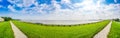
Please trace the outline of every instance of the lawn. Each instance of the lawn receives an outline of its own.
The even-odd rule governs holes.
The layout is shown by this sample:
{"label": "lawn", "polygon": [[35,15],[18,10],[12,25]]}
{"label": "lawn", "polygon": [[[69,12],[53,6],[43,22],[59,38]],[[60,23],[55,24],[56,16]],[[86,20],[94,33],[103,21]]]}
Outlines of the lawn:
{"label": "lawn", "polygon": [[104,21],[98,22],[97,23],[85,24],[79,24],[75,26],[49,26],[42,24],[35,24],[29,23],[18,21],[13,21],[14,24],[23,32],[30,38],[91,38],[97,33],[105,27],[110,21],[108,20]]}
{"label": "lawn", "polygon": [[111,28],[111,30],[108,36],[110,38],[120,38],[120,22],[117,22],[113,21]]}
{"label": "lawn", "polygon": [[11,27],[9,22],[0,22],[0,38],[14,38],[14,35]]}

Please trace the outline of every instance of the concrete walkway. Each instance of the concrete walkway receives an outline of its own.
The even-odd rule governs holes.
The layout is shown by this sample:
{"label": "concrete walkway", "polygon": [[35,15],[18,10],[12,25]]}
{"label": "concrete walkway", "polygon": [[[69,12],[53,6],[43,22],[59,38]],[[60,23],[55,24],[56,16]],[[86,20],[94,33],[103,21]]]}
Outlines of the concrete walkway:
{"label": "concrete walkway", "polygon": [[14,33],[14,37],[17,38],[27,38],[27,36],[18,29],[12,22],[11,20],[10,22],[11,26]]}
{"label": "concrete walkway", "polygon": [[93,37],[94,38],[107,38],[107,36],[109,33],[111,27],[112,21],[106,26],[106,27]]}

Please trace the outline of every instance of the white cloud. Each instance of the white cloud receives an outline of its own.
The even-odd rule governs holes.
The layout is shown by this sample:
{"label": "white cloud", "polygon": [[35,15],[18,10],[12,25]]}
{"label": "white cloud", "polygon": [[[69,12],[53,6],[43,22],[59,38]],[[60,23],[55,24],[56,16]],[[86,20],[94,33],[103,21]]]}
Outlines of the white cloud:
{"label": "white cloud", "polygon": [[35,3],[35,0],[23,0],[23,5],[26,7],[28,7]]}
{"label": "white cloud", "polygon": [[0,0],[1,3],[3,1],[1,0]]}
{"label": "white cloud", "polygon": [[[65,10],[65,9],[56,10],[52,12],[52,14],[49,15],[47,15],[48,18],[47,19],[51,19],[51,20],[54,19],[54,20],[57,19],[57,20],[61,20],[62,19],[63,20],[111,19],[111,18],[117,18],[119,15],[115,15],[116,14],[116,12],[120,14],[120,11],[118,10],[119,8],[116,8],[116,6],[118,7],[118,5],[115,4],[105,5],[101,3],[105,0],[98,0],[96,3],[93,0],[84,0],[83,2],[80,3],[75,3],[75,4],[73,4],[74,7],[78,7],[77,9],[71,10],[70,9]],[[114,10],[114,9],[117,9],[117,10]],[[113,10],[113,11],[110,11]],[[70,5],[71,6],[71,5]],[[79,7],[80,7],[80,8]]]}
{"label": "white cloud", "polygon": [[114,0],[115,3],[117,3],[117,0]]}
{"label": "white cloud", "polygon": [[13,6],[9,5],[8,7],[11,11],[16,12],[17,12],[14,8]]}
{"label": "white cloud", "polygon": [[0,5],[0,9],[1,8],[4,6]]}
{"label": "white cloud", "polygon": [[[81,20],[96,19],[107,19],[116,18],[120,17],[120,10],[119,12],[120,8],[120,4],[114,4],[106,5],[101,2],[104,2],[106,0],[97,0],[96,2],[93,0],[83,0],[82,2],[78,3],[74,3],[74,5],[71,1],[70,3],[70,0],[61,0],[61,2],[59,3],[67,5],[71,8],[73,9],[61,9],[61,5],[57,2],[54,0],[52,0],[52,4],[51,5],[43,4],[39,5],[37,1],[36,3],[35,0],[27,1],[29,0],[24,0],[22,4],[17,4],[17,6],[23,7],[21,6],[27,7],[25,8],[20,12],[24,13],[35,14],[37,13],[38,15],[39,13],[43,15],[41,15],[33,16],[35,15],[31,16],[27,16],[30,17],[35,17],[31,19],[42,19],[46,20],[44,19],[49,20]],[[9,7],[12,11],[16,11],[12,6],[8,6],[8,9]],[[34,4],[35,4],[35,7],[31,8],[27,8],[30,6],[31,5]],[[49,11],[49,15],[48,13]]]}
{"label": "white cloud", "polygon": [[61,8],[61,6],[54,0],[52,0],[52,4],[54,8],[55,7],[57,10]]}
{"label": "white cloud", "polygon": [[23,4],[15,4],[19,7],[23,7]]}
{"label": "white cloud", "polygon": [[35,3],[36,0],[8,0],[10,3],[20,6],[28,7]]}
{"label": "white cloud", "polygon": [[61,0],[62,3],[71,3],[70,0]]}
{"label": "white cloud", "polygon": [[20,2],[23,0],[6,0],[9,2],[13,4],[17,4],[15,3]]}

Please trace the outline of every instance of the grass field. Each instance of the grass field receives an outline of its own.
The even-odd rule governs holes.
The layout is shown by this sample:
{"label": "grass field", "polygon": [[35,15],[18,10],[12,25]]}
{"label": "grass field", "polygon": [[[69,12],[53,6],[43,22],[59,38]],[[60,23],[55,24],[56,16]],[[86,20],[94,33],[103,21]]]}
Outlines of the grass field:
{"label": "grass field", "polygon": [[120,22],[117,22],[113,21],[111,28],[111,30],[108,36],[110,38],[120,38]]}
{"label": "grass field", "polygon": [[13,31],[12,30],[9,22],[0,22],[0,38],[14,38]]}
{"label": "grass field", "polygon": [[97,33],[105,27],[110,21],[106,20],[108,21],[104,21],[96,23],[88,24],[80,25],[80,24],[77,26],[70,26],[72,27],[66,26],[45,26],[43,23],[42,25],[38,24],[27,23],[18,21],[13,21],[14,24],[22,31],[30,38],[91,38]]}

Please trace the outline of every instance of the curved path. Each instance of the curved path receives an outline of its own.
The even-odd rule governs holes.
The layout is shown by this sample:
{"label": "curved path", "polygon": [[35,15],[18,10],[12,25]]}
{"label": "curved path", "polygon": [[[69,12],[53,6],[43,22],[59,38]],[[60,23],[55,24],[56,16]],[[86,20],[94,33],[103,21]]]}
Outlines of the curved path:
{"label": "curved path", "polygon": [[107,38],[107,36],[109,33],[111,27],[112,21],[106,26],[106,27],[94,36],[93,38]]}
{"label": "curved path", "polygon": [[17,38],[27,38],[27,36],[18,29],[12,22],[11,20],[10,22],[11,26],[14,33],[14,37]]}

